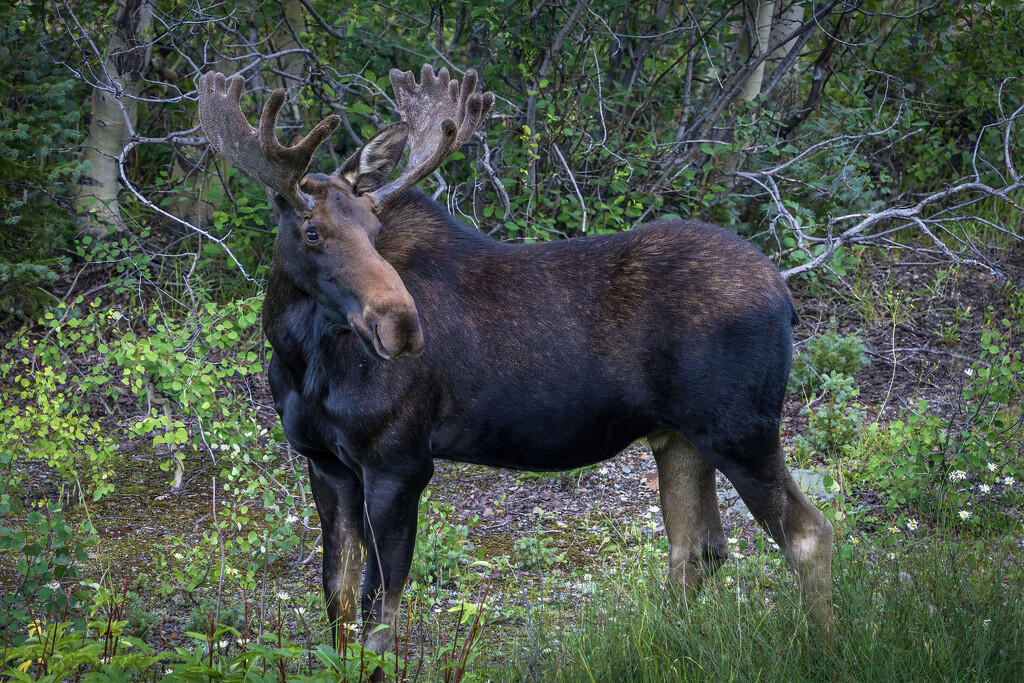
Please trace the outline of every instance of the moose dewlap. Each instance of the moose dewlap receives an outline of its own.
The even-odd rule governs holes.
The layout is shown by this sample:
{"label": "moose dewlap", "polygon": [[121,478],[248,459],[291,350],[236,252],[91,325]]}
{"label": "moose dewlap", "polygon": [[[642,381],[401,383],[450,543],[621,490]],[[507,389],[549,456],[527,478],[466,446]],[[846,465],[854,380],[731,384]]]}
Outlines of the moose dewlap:
{"label": "moose dewlap", "polygon": [[[773,536],[799,577],[807,608],[826,627],[831,619],[830,568],[832,527],[795,484],[784,464],[778,429],[796,318],[793,300],[773,265],[743,240],[711,225],[677,220],[656,222],[622,233],[531,245],[500,244],[461,222],[413,187],[473,135],[493,107],[493,94],[476,92],[477,75],[468,70],[462,84],[425,64],[418,85],[411,73],[390,72],[401,121],[382,130],[330,175],[307,173],[316,149],[340,123],[330,116],[290,148],[279,144],[275,124],[286,93],[273,92],[254,131],[239,108],[243,79],[209,72],[199,81],[200,124],[216,150],[273,191],[280,218],[264,308],[264,329],[274,349],[268,378],[287,438],[307,459],[324,538],[323,583],[331,623],[354,622],[359,605],[369,646],[383,650],[392,637],[373,628],[392,622],[409,570],[414,546],[419,496],[432,476],[434,458],[532,470],[565,470],[611,458],[637,438],[648,437],[658,465],[662,506],[670,548],[670,580],[692,592],[728,557],[715,491],[715,469],[728,476],[759,523]],[[389,181],[408,143],[410,157],[401,175]]]}

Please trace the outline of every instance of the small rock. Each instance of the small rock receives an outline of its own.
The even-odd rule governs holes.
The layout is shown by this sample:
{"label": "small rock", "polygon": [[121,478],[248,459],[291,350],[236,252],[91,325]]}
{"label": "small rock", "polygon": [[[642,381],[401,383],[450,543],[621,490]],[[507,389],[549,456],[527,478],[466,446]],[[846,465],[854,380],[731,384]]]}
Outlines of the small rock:
{"label": "small rock", "polygon": [[493,508],[488,507],[486,508],[485,508],[482,514],[483,517],[493,517],[495,513]]}
{"label": "small rock", "polygon": [[[831,500],[835,498],[838,487],[834,481],[831,489],[825,487],[824,482],[825,473],[802,469],[794,469],[790,472],[801,489],[811,497],[826,500]],[[752,516],[744,503],[732,486],[727,484],[725,489],[718,492],[718,498],[724,512],[741,515],[752,520]]]}
{"label": "small rock", "polygon": [[803,469],[793,469],[792,475],[802,490],[810,496],[825,500],[831,500],[835,498],[835,491],[839,488],[834,481],[831,488],[826,488],[824,481],[825,473]]}

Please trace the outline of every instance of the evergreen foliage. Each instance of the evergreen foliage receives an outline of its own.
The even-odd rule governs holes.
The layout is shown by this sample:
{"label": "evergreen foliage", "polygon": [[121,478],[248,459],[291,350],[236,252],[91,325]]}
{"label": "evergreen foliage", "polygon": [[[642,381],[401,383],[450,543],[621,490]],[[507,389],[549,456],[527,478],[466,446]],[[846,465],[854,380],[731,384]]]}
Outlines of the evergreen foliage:
{"label": "evergreen foliage", "polygon": [[47,15],[43,2],[5,3],[0,7],[0,224],[0,321],[32,310],[50,297],[38,288],[53,282],[69,263],[66,247],[72,234],[72,222],[61,200],[75,174],[72,150],[77,137],[81,111],[75,96],[81,92],[79,82],[64,68],[54,63],[46,53],[26,46],[37,45],[46,35],[44,28]]}

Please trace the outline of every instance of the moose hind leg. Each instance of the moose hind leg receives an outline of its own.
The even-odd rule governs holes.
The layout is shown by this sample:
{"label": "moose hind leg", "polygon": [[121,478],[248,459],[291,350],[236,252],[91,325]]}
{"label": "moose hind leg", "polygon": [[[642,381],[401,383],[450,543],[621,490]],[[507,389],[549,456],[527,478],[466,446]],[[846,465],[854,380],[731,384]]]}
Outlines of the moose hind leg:
{"label": "moose hind leg", "polygon": [[718,466],[733,484],[758,523],[768,531],[799,578],[805,606],[813,619],[826,629],[830,627],[832,618],[831,563],[833,526],[800,488],[785,465],[781,443],[776,434],[772,439],[767,459],[759,460],[732,458]]}
{"label": "moose hind leg", "polygon": [[340,630],[355,622],[358,593],[362,577],[365,555],[365,546],[363,530],[363,488],[355,474],[339,462],[331,462],[326,455],[320,462],[309,459],[309,470],[313,495],[316,502],[323,535],[323,559],[322,576],[324,593],[333,642],[337,648],[340,641]]}
{"label": "moose hind leg", "polygon": [[683,435],[673,431],[663,431],[648,437],[658,468],[662,511],[670,547],[669,578],[672,584],[683,587],[687,596],[692,596],[728,557],[728,548],[720,517],[715,484],[715,470]]}

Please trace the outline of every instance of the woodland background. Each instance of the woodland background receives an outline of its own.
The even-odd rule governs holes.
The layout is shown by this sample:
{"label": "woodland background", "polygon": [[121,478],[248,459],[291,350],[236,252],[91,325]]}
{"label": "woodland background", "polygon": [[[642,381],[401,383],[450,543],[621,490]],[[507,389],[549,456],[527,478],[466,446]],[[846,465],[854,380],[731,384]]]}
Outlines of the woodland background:
{"label": "woodland background", "polygon": [[[1023,247],[1024,4],[1018,2],[745,0],[692,2],[561,1],[348,3],[297,0],[13,2],[0,5],[0,466],[0,629],[7,677],[176,676],[358,677],[373,653],[325,649],[316,577],[318,524],[301,461],[286,448],[266,391],[259,307],[276,225],[263,189],[211,152],[197,121],[195,84],[207,69],[244,75],[251,122],[274,87],[288,89],[279,135],[285,141],[333,112],[344,122],[312,167],[330,172],[376,131],[396,119],[387,73],[432,64],[459,74],[472,67],[498,99],[490,119],[423,187],[457,216],[498,240],[547,241],[624,230],[659,216],[715,222],[751,240],[778,264],[802,313],[785,435],[795,465],[821,475],[826,510],[837,528],[837,611],[851,624],[842,645],[805,633],[778,555],[741,514],[730,528],[739,562],[701,604],[680,615],[649,608],[665,550],[656,509],[656,480],[636,476],[652,466],[642,444],[615,465],[548,477],[442,467],[423,511],[404,645],[407,659],[383,662],[396,679],[480,680],[786,678],[783,661],[808,679],[969,677],[1012,680],[1022,663],[1021,522]],[[602,491],[624,505],[601,517]],[[538,497],[514,504],[515,492],[531,486]]]}

